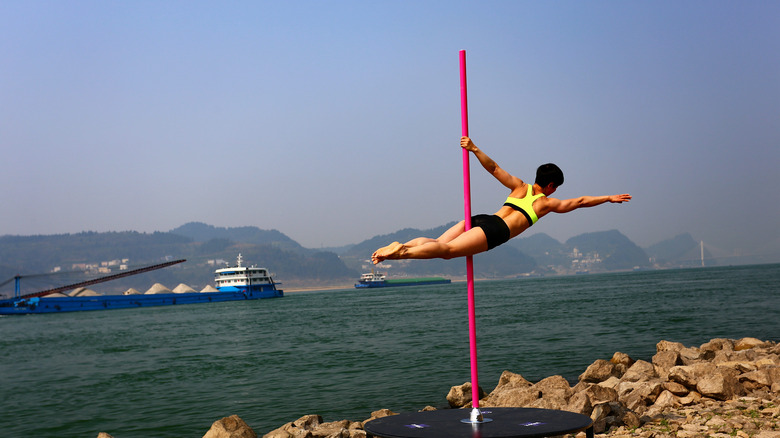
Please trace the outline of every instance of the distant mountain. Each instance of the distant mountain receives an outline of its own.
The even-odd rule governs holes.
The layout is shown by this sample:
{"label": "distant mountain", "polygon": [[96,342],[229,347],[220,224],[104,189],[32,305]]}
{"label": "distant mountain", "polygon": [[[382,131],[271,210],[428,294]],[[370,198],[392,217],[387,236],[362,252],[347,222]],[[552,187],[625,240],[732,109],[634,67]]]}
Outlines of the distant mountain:
{"label": "distant mountain", "polygon": [[[692,266],[701,266],[702,252],[700,242],[696,241],[689,233],[684,233],[669,239],[665,240],[646,248],[648,255],[654,259],[656,264],[663,265]],[[706,248],[704,250],[704,261],[705,265],[715,265],[712,255]]]}
{"label": "distant mountain", "polygon": [[[336,248],[337,252],[305,248],[278,230],[263,230],[256,227],[217,227],[192,221],[168,232],[141,233],[132,231],[99,233],[95,232],[41,236],[0,236],[0,284],[18,274],[25,275],[25,284],[37,284],[37,290],[73,283],[84,279],[62,281],[49,274],[52,270],[78,271],[81,276],[85,265],[127,259],[131,268],[158,263],[164,260],[187,259],[187,263],[112,282],[112,289],[132,287],[142,291],[158,281],[172,288],[182,282],[198,289],[213,282],[213,270],[222,263],[233,263],[240,252],[246,263],[268,267],[287,288],[351,285],[360,274],[374,267],[369,261],[373,251],[394,241],[404,242],[420,236],[439,236],[455,222],[424,230],[409,228],[371,238],[359,243]],[[562,243],[543,233],[515,239],[493,250],[475,256],[475,275],[479,278],[506,278],[529,273],[540,274],[571,274],[577,272],[603,272],[644,267],[700,266],[701,245],[686,233],[653,245],[645,251],[616,230],[579,234]],[[464,259],[438,260],[393,260],[379,266],[391,276],[433,276],[461,277],[465,275]],[[714,260],[705,248],[705,263],[715,265]],[[11,283],[0,288],[0,294],[7,294]]]}
{"label": "distant mountain", "polygon": [[508,245],[528,255],[533,258],[538,266],[537,270],[540,273],[554,271],[554,266],[569,265],[571,260],[570,255],[571,250],[564,245],[548,235],[544,233],[540,233],[527,237],[519,237],[510,241]]}
{"label": "distant mountain", "polygon": [[[267,267],[287,287],[314,287],[349,283],[359,276],[359,272],[346,267],[335,253],[305,249],[278,231],[246,227],[235,229],[219,228],[192,223],[167,233],[110,232],[104,233],[91,232],[43,236],[0,236],[0,284],[17,274],[24,275],[23,287],[35,289],[22,291],[28,293],[79,282],[96,277],[118,273],[120,263],[134,268],[159,263],[164,260],[187,259],[186,263],[155,271],[97,285],[92,289],[102,292],[107,290],[111,293],[122,292],[131,286],[142,291],[159,281],[172,289],[182,282],[198,289],[213,283],[213,271],[223,263],[234,263],[239,252],[243,255],[245,263]],[[0,295],[13,293],[13,282],[0,288]]]}
{"label": "distant mountain", "polygon": [[55,266],[127,258],[137,261],[158,261],[169,255],[185,253],[192,240],[186,237],[168,233],[156,232],[147,234],[133,231],[124,232],[86,232],[71,234],[25,236],[0,236],[0,264],[19,270],[21,274],[28,273],[41,273],[41,269],[50,269]]}
{"label": "distant mountain", "polygon": [[169,231],[170,233],[187,237],[197,242],[207,242],[212,240],[221,241],[227,241],[247,243],[272,245],[284,249],[296,251],[306,251],[303,247],[295,241],[277,230],[264,230],[253,226],[235,227],[230,228],[224,227],[217,227],[198,222],[191,222]]}
{"label": "distant mountain", "polygon": [[631,269],[635,267],[651,267],[648,255],[640,248],[617,230],[611,230],[602,232],[586,233],[571,238],[566,241],[566,246],[586,255],[589,254],[598,254],[598,257],[601,261],[601,268],[608,271],[617,270]]}

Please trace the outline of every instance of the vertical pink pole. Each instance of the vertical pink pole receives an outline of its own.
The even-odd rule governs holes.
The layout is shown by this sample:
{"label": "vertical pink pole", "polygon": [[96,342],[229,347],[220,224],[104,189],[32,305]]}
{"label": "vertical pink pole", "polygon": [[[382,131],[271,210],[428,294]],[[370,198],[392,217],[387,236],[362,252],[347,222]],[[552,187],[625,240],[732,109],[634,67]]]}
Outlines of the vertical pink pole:
{"label": "vertical pink pole", "polygon": [[[474,290],[473,267],[473,256],[466,256],[467,272],[467,282],[469,325],[470,357],[471,371],[472,397],[472,404],[473,408],[479,408],[479,392],[477,358],[475,305]],[[460,50],[460,57],[461,112],[462,126],[462,136],[469,136],[468,125],[468,115],[466,69],[466,57],[465,50]],[[462,148],[463,166],[464,194],[465,230],[471,229],[471,205],[469,159],[469,151]]]}

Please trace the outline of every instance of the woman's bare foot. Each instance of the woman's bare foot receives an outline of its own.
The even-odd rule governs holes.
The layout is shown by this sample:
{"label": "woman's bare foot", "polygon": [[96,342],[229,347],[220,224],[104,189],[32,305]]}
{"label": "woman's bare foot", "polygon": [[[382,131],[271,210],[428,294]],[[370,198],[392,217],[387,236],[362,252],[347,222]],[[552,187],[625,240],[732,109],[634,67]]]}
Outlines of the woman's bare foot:
{"label": "woman's bare foot", "polygon": [[379,249],[372,254],[372,263],[377,264],[387,259],[394,259],[399,255],[405,250],[405,246],[398,242],[393,242],[391,244]]}

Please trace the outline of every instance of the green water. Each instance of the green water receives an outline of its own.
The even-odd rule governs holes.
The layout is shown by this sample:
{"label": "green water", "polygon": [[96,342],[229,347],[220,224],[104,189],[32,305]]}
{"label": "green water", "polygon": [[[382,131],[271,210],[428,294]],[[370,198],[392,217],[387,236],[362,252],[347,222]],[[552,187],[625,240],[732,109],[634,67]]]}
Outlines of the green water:
{"label": "green water", "polygon": [[[304,414],[321,414],[327,422],[341,419],[364,420],[376,409],[413,410],[429,405],[443,406],[449,388],[470,380],[465,283],[447,285],[287,294],[283,299],[0,318],[0,419],[5,437],[95,437],[101,430],[118,437],[201,437],[215,420],[236,413],[261,435]],[[636,359],[649,359],[655,352],[655,344],[662,339],[697,346],[715,337],[780,340],[780,264],[477,282],[476,287],[479,374],[481,386],[490,392],[505,368],[534,381],[557,373],[573,381],[591,362],[622,350]]]}

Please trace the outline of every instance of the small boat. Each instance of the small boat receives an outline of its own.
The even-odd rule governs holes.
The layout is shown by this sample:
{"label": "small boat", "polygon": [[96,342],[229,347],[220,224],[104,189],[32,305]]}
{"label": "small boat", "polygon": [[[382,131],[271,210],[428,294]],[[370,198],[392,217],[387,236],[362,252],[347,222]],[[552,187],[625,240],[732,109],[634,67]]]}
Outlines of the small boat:
{"label": "small boat", "polygon": [[[161,287],[161,292],[152,291],[153,287],[147,294],[99,295],[90,294],[74,296],[64,295],[58,292],[73,289],[88,283],[93,284],[102,280],[95,280],[32,294],[21,296],[17,293],[13,299],[0,300],[0,315],[13,315],[130,308],[245,300],[282,297],[284,292],[279,289],[266,268],[260,268],[256,266],[247,267],[242,265],[242,258],[239,253],[236,266],[217,269],[215,273],[216,290],[209,286],[200,293],[189,288],[180,293],[173,292]],[[139,272],[151,269],[157,266],[138,270]],[[120,276],[109,276],[109,280]],[[18,283],[20,277],[16,277]]]}
{"label": "small boat", "polygon": [[355,286],[355,288],[374,288],[389,287],[412,286],[447,284],[451,283],[451,280],[441,277],[406,278],[398,279],[387,279],[386,274],[376,273],[372,271],[372,272],[362,274]]}
{"label": "small boat", "polygon": [[356,288],[375,287],[381,287],[385,284],[386,276],[385,274],[378,273],[372,272],[362,274],[358,281],[355,285]]}

